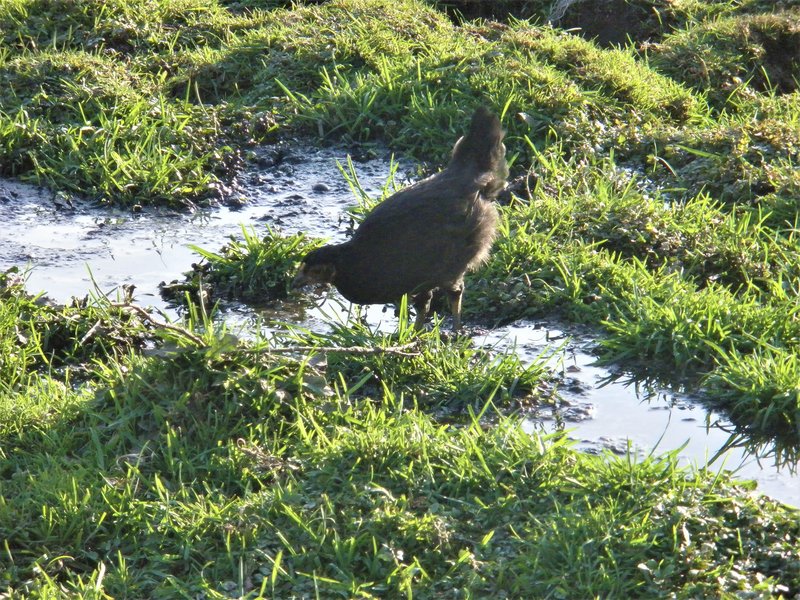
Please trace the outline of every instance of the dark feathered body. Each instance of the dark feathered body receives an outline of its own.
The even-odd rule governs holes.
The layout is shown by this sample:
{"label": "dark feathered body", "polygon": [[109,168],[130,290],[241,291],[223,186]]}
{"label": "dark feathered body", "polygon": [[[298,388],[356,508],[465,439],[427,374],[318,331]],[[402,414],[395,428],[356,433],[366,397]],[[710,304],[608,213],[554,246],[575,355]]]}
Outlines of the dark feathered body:
{"label": "dark feathered body", "polygon": [[498,216],[492,200],[503,187],[507,173],[502,131],[498,118],[485,109],[479,109],[474,115],[469,132],[456,143],[450,163],[443,171],[396,193],[375,208],[364,220],[349,241],[315,250],[306,257],[299,276],[316,264],[325,264],[333,266],[329,280],[347,300],[361,304],[395,302],[405,293],[417,294],[438,288],[460,293],[464,274],[487,259],[495,235]]}

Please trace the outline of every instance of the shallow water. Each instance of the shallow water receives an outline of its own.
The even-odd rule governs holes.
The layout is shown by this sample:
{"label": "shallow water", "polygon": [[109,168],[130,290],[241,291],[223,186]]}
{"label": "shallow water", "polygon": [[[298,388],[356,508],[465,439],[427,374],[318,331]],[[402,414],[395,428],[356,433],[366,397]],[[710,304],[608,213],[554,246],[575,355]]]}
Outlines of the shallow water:
{"label": "shallow water", "polygon": [[[0,179],[0,268],[31,266],[27,287],[32,291],[43,290],[53,299],[62,302],[73,296],[82,297],[96,286],[105,293],[123,284],[135,284],[137,302],[168,310],[167,304],[158,296],[158,282],[179,278],[199,257],[187,247],[191,244],[216,251],[233,235],[240,237],[242,223],[257,230],[267,225],[286,232],[305,231],[314,237],[344,237],[347,223],[337,224],[345,208],[356,203],[335,162],[346,163],[346,151],[285,149],[273,147],[263,152],[269,155],[267,170],[247,174],[242,181],[242,195],[247,202],[241,207],[222,206],[189,214],[166,211],[146,210],[139,214],[108,208],[101,209],[76,202],[71,206],[48,190]],[[385,181],[391,163],[388,158],[356,164],[362,187],[377,197]],[[323,184],[329,189],[323,193],[315,191],[314,187]]]}
{"label": "shallow water", "polygon": [[[346,163],[346,151],[283,145],[263,149],[259,167],[243,177],[240,190],[246,202],[241,208],[222,207],[186,215],[148,209],[139,214],[67,202],[42,189],[0,179],[0,269],[29,266],[28,290],[46,292],[54,301],[65,302],[73,296],[83,297],[95,288],[110,295],[121,284],[134,284],[136,302],[172,312],[158,294],[158,282],[179,279],[199,257],[187,247],[190,243],[213,251],[219,249],[231,235],[241,236],[241,223],[260,229],[268,224],[287,233],[303,230],[314,236],[342,239],[349,225],[342,212],[355,201],[335,162]],[[564,427],[580,448],[590,452],[625,453],[629,447],[639,455],[680,449],[682,462],[703,467],[729,437],[721,427],[706,428],[706,422],[725,421],[688,396],[665,389],[649,389],[613,379],[613,371],[593,364],[593,338],[558,323],[521,321],[489,332],[473,332],[476,344],[503,349],[511,347],[529,362],[543,350],[564,345],[552,364],[564,374],[559,390],[562,400],[558,408],[527,420],[527,428],[551,431]],[[715,461],[710,468],[736,470],[736,478],[757,480],[759,491],[787,503],[800,507],[800,476],[776,468],[769,460],[759,461],[734,448]],[[334,294],[315,308],[286,304],[266,315],[279,321],[300,322],[313,328],[324,327],[325,319],[346,319],[350,307]],[[354,164],[362,187],[374,197],[379,195],[390,169],[389,157]],[[393,311],[376,305],[362,310],[362,316],[374,327],[393,331],[397,324]],[[229,313],[232,320],[247,320],[253,315],[247,308]]]}
{"label": "shallow water", "polygon": [[[501,348],[512,345],[529,364],[543,351],[566,340],[565,349],[553,359],[559,359],[563,380],[558,390],[563,402],[552,415],[538,415],[536,420],[528,422],[528,428],[554,431],[563,427],[580,448],[590,452],[608,451],[615,454],[625,454],[629,448],[640,456],[674,450],[683,447],[678,455],[682,464],[705,467],[728,439],[728,423],[723,415],[710,411],[696,398],[661,387],[638,386],[622,373],[616,373],[605,367],[596,365],[596,358],[591,352],[596,343],[591,338],[576,331],[564,331],[558,323],[521,321],[492,332],[476,342]],[[735,472],[735,479],[757,480],[759,491],[789,504],[800,506],[800,476],[789,473],[787,469],[777,469],[769,459],[759,461],[741,448],[731,448],[708,466],[714,473],[721,468]]]}

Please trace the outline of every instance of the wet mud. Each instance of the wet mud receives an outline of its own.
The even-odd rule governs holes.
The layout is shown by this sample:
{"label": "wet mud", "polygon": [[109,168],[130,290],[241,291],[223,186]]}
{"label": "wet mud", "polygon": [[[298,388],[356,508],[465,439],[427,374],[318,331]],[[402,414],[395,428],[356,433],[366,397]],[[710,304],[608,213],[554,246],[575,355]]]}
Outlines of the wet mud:
{"label": "wet mud", "polygon": [[[178,279],[200,258],[187,247],[194,244],[215,252],[232,236],[241,236],[241,225],[260,231],[266,225],[290,234],[302,230],[312,236],[342,240],[351,224],[344,211],[357,203],[336,162],[346,165],[346,149],[317,149],[294,143],[263,148],[237,186],[241,201],[191,214],[149,210],[134,214],[66,199],[41,188],[0,179],[0,270],[15,266],[28,270],[27,287],[32,293],[42,291],[58,303],[96,291],[113,296],[122,285],[135,285],[134,301],[175,315],[174,310],[159,296],[158,283]],[[520,321],[496,330],[471,329],[476,344],[503,351],[511,347],[527,361],[534,361],[543,350],[551,353],[551,365],[560,375],[558,406],[530,416],[525,423],[529,430],[553,431],[563,429],[586,452],[624,454],[630,450],[639,456],[678,449],[683,463],[703,468],[728,439],[723,416],[709,411],[698,399],[677,391],[640,384],[614,370],[594,364],[596,340],[588,333],[557,322]],[[391,308],[376,306],[355,309],[334,292],[316,300],[290,301],[264,308],[230,307],[225,317],[236,323],[258,319],[321,328],[331,320],[345,321],[357,312],[374,328],[393,330],[398,322]],[[715,460],[710,469],[735,471],[735,478],[757,480],[759,492],[800,507],[800,477],[766,459],[761,461],[734,447]],[[390,170],[390,154],[354,163],[360,185],[373,197],[379,196]],[[412,168],[400,165],[397,178],[401,185]]]}

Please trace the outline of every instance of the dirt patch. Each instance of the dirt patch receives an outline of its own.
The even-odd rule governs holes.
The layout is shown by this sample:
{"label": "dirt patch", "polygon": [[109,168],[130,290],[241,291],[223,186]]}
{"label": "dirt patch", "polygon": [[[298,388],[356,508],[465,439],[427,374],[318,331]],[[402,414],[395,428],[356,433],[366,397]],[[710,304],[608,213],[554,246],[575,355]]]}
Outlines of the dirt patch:
{"label": "dirt patch", "polygon": [[443,11],[456,23],[466,20],[483,19],[505,22],[512,18],[522,19],[545,20],[548,14],[550,2],[544,1],[518,0],[437,0],[433,1],[429,0],[430,4]]}

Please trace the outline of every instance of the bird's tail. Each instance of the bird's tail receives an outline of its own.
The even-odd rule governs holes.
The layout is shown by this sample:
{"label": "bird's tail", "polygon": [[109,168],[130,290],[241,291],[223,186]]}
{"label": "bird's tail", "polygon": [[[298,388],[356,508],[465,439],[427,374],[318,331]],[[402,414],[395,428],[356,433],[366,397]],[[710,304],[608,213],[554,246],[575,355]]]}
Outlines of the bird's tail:
{"label": "bird's tail", "polygon": [[505,156],[505,147],[502,141],[505,133],[502,128],[498,117],[485,107],[479,107],[474,113],[469,130],[466,135],[459,139],[454,146],[450,167],[467,170],[480,181],[483,195],[492,199],[504,187],[508,173],[508,168]]}

